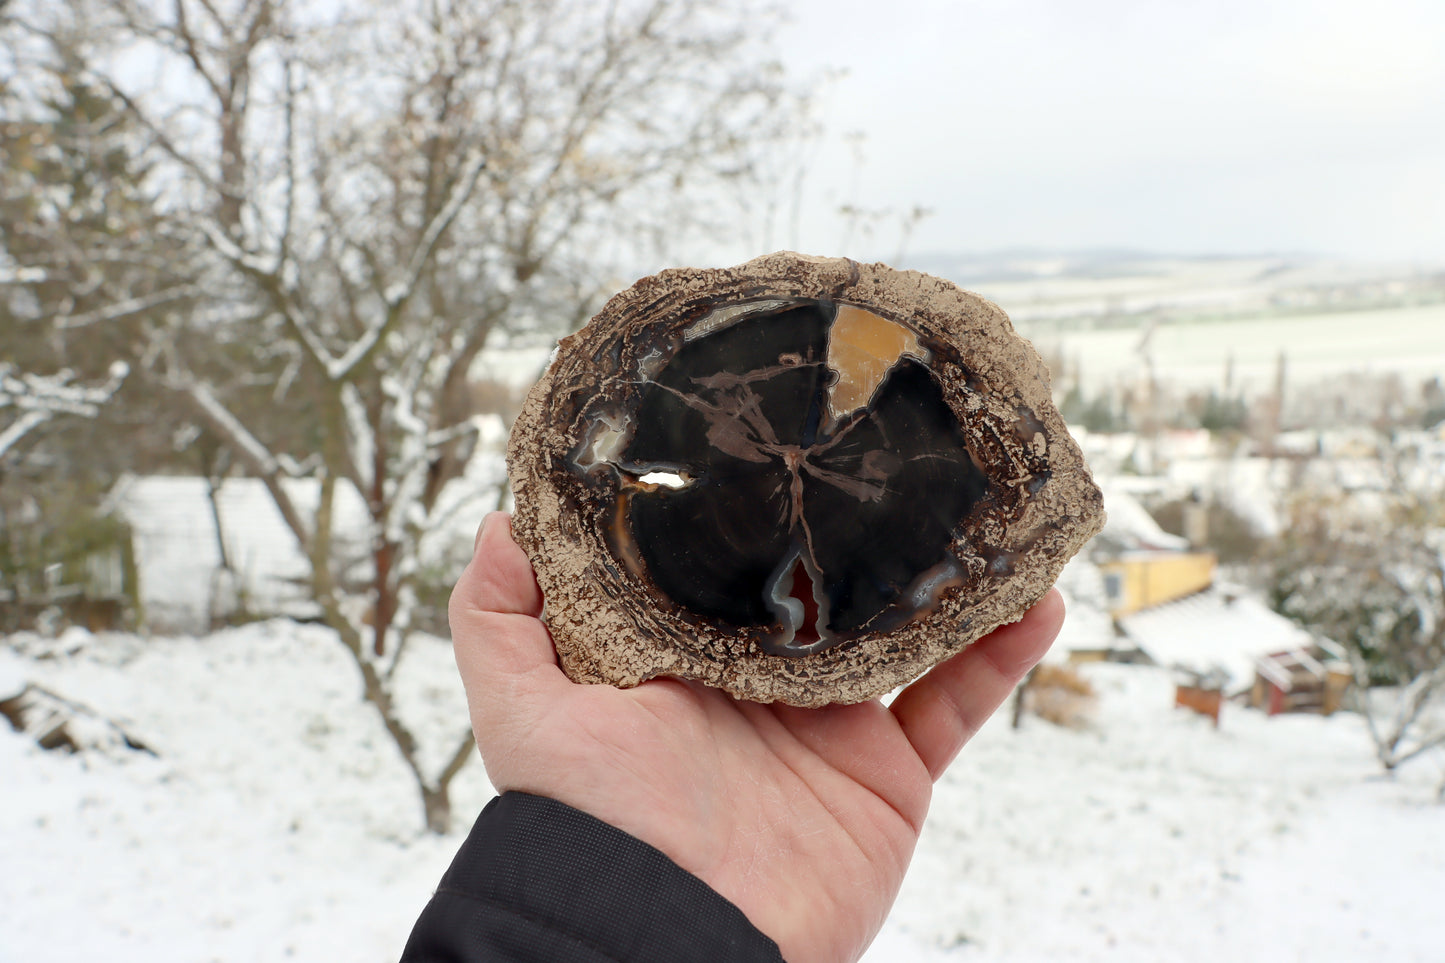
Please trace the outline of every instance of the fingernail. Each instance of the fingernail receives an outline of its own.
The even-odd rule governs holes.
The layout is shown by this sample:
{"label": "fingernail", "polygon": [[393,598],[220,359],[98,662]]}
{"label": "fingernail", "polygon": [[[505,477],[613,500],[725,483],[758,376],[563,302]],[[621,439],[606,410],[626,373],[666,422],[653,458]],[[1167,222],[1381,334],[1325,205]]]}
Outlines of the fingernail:
{"label": "fingernail", "polygon": [[474,553],[479,546],[489,526],[493,523],[493,519],[497,513],[495,512],[490,512],[484,518],[479,528],[474,541]]}

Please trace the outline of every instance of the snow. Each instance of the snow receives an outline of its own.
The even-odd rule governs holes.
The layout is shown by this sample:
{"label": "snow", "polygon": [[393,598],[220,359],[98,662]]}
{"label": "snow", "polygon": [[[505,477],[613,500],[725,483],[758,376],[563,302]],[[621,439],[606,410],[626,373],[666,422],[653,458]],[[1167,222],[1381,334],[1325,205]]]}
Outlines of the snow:
{"label": "snow", "polygon": [[1289,619],[1275,612],[1257,599],[1236,590],[1214,587],[1188,597],[1125,616],[1119,620],[1127,637],[1160,666],[1181,667],[1205,676],[1218,669],[1227,676],[1227,691],[1236,691],[1253,683],[1256,660],[1264,655],[1313,647],[1315,638]]}
{"label": "snow", "polygon": [[[49,753],[0,726],[0,768],[6,784],[0,811],[0,905],[5,906],[0,961],[148,960],[393,959],[475,813],[492,793],[479,764],[467,767],[454,786],[458,831],[445,839],[422,834],[419,798],[399,756],[360,693],[360,681],[338,641],[325,629],[274,620],[202,638],[142,639],[125,635],[98,635],[83,654],[30,662],[30,677],[119,720],[159,754],[115,758]],[[447,644],[431,638],[410,652],[417,679],[407,687],[408,706],[423,703],[457,735],[467,716]]]}
{"label": "snow", "polygon": [[[1347,312],[1302,314],[1274,317],[1250,315],[1234,320],[1179,321],[1156,326],[1149,342],[1149,354],[1158,374],[1176,390],[1224,387],[1228,370],[1234,387],[1249,397],[1272,390],[1282,352],[1286,358],[1289,384],[1297,388],[1354,373],[1398,373],[1408,381],[1419,381],[1437,375],[1445,361],[1445,304],[1429,305]],[[1000,301],[1023,332],[1041,348],[1076,365],[1087,390],[1092,393],[1135,377],[1140,369],[1142,329],[1135,327],[1105,328],[1049,333],[1033,330],[1027,309],[1021,311],[1006,299]]]}
{"label": "snow", "polygon": [[[1438,894],[1445,891],[1445,807],[1431,803],[1445,757],[1413,763],[1392,780],[1380,779],[1361,721],[1352,715],[1275,717],[1227,705],[1218,732],[1204,718],[1174,708],[1167,670],[1096,663],[1082,668],[1100,696],[1090,727],[1068,731],[1031,717],[1015,732],[1003,712],[986,726],[937,788],[927,828],[895,911],[866,959],[868,963],[1072,960],[1298,959],[1423,961],[1440,959]],[[480,765],[468,765],[453,791],[458,825],[449,837],[425,836],[411,778],[360,693],[353,666],[328,630],[276,620],[195,639],[69,632],[60,646],[37,636],[11,636],[6,668],[111,716],[159,754],[50,754],[1,726],[0,905],[5,906],[0,962],[308,959],[395,960],[416,916],[490,791]],[[464,703],[446,643],[425,637],[414,648],[403,690],[415,724],[438,746],[465,722]]]}
{"label": "snow", "polygon": [[[107,503],[131,525],[143,609],[149,626],[159,629],[199,630],[208,625],[220,561],[206,479],[196,477],[129,476],[118,482]],[[305,587],[310,571],[308,562],[261,479],[229,477],[222,484],[217,498],[228,552],[252,611],[306,615],[316,612]],[[351,484],[337,485],[334,527],[339,551],[357,559],[364,558],[370,521],[364,500]],[[308,518],[321,490],[316,479],[285,479],[283,485]]]}
{"label": "snow", "polygon": [[1083,667],[1101,696],[1094,725],[1085,731],[1064,730],[1031,718],[1018,733],[996,716],[943,779],[935,795],[928,825],[889,928],[938,953],[927,957],[877,948],[865,958],[872,963],[917,958],[955,961],[1268,959],[1351,960],[1439,960],[1438,894],[1445,891],[1445,807],[1429,804],[1439,772],[1426,764],[1390,783],[1376,778],[1364,729],[1353,715],[1273,717],[1228,705],[1217,733],[1204,718],[1172,707],[1172,684],[1163,669],[1100,664]]}
{"label": "snow", "polygon": [[1154,550],[1187,551],[1190,546],[1187,539],[1165,532],[1143,506],[1117,480],[1111,478],[1101,482],[1106,514],[1105,526],[1101,534],[1104,539],[1114,544],[1131,548]]}

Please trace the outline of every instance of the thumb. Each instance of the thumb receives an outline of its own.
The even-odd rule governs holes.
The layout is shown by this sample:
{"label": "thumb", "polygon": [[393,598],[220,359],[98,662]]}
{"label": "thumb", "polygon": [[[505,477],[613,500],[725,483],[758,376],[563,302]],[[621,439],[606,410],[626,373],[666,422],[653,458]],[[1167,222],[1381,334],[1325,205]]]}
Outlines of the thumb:
{"label": "thumb", "polygon": [[934,779],[938,779],[959,751],[1012,691],[1021,678],[1043,657],[1061,629],[1064,616],[1063,598],[1056,589],[1052,589],[1017,622],[1000,627],[935,668],[901,692],[889,706],[903,731]]}
{"label": "thumb", "polygon": [[537,618],[541,614],[543,599],[528,557],[512,539],[510,518],[505,512],[492,512],[485,517],[476,537],[473,556],[454,590],[449,607],[449,614],[454,616],[468,608],[493,612],[522,614]]}
{"label": "thumb", "polygon": [[536,684],[555,676],[555,681],[566,682],[557,664],[553,642],[540,617],[544,600],[528,558],[511,537],[510,517],[503,513],[492,513],[485,519],[477,538],[473,557],[451,594],[448,611],[455,655],[476,723],[481,705],[501,699],[527,679]]}

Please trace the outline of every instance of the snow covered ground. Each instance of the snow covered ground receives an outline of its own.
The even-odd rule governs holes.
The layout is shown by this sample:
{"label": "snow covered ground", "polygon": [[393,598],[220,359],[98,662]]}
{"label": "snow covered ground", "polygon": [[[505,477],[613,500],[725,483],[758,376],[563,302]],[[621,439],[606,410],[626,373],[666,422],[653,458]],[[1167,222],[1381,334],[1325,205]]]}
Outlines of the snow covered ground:
{"label": "snow covered ground", "polygon": [[1015,733],[997,716],[945,777],[892,924],[927,945],[957,948],[935,958],[950,961],[1282,959],[1320,961],[1445,960],[1445,926],[1439,915],[1439,894],[1445,891],[1445,807],[1432,804],[1441,766],[1424,762],[1392,783],[1378,778],[1361,722],[1351,714],[1267,718],[1251,710],[1226,705],[1219,732],[1204,718],[1173,707],[1169,674],[1152,668],[1099,664],[1086,668],[1100,696],[1094,723],[1087,731],[1064,730],[1034,719]]}
{"label": "snow covered ground", "polygon": [[[1419,760],[1392,782],[1378,778],[1362,725],[1352,716],[1274,718],[1228,705],[1220,728],[1173,706],[1168,674],[1143,667],[1097,665],[1086,668],[1100,696],[1091,727],[1074,732],[1031,718],[1015,733],[1001,716],[986,728],[942,782],[903,894],[868,963],[993,961],[1277,959],[1325,961],[1445,959],[1440,893],[1445,893],[1445,807],[1432,802],[1445,759]],[[26,676],[115,718],[157,752],[70,756],[47,752],[0,725],[0,962],[83,961],[395,960],[420,908],[489,790],[479,764],[465,769],[454,792],[460,826],[449,838],[426,837],[409,777],[359,692],[345,655],[325,630],[273,620],[198,639],[71,634],[45,659],[35,659],[36,637],[13,638],[33,657],[8,657],[0,677]],[[423,728],[451,732],[466,718],[446,644],[432,641],[418,649],[407,704],[427,707]]]}
{"label": "snow covered ground", "polygon": [[[1249,397],[1272,390],[1282,352],[1286,356],[1290,389],[1353,373],[1398,374],[1411,386],[1439,374],[1445,358],[1445,305],[1434,305],[1341,313],[1242,318],[1238,320],[1178,322],[1158,326],[1149,343],[1156,376],[1176,389],[1224,388],[1226,369],[1230,370],[1234,388]],[[1021,330],[1041,349],[1076,364],[1090,393],[1139,378],[1143,369],[1139,348],[1142,332],[1136,327],[1033,334],[1024,325]]]}

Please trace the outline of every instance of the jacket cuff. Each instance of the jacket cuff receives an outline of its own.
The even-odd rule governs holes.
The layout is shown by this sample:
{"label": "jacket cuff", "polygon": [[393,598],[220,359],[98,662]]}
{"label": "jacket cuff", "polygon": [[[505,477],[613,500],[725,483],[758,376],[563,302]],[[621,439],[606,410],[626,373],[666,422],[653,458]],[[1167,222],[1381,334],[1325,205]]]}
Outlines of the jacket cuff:
{"label": "jacket cuff", "polygon": [[403,963],[432,963],[492,960],[586,963],[665,961],[672,963],[783,963],[777,945],[753,926],[739,909],[657,849],[588,814],[546,797],[510,792],[491,801],[482,812],[416,926],[402,956]]}

